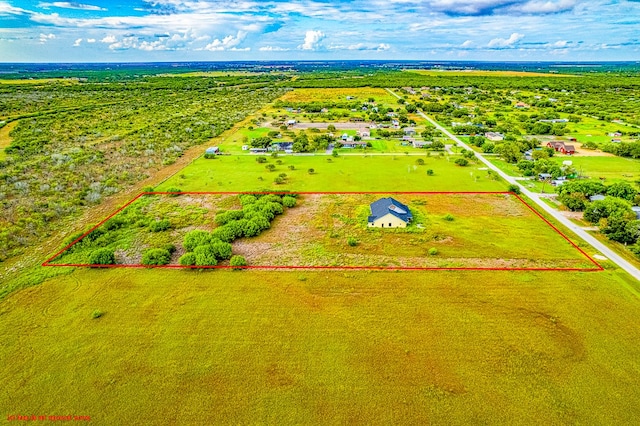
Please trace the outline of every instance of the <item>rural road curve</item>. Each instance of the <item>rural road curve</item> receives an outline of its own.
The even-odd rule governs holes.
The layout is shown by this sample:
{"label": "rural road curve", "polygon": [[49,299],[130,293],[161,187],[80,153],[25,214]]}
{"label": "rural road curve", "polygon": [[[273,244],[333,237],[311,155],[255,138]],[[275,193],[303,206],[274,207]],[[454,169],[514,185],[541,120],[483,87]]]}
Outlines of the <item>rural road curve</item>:
{"label": "rural road curve", "polygon": [[[516,185],[520,188],[521,192],[532,200],[545,211],[551,215],[559,222],[568,228],[578,236],[588,243],[606,257],[640,282],[640,270],[620,256],[612,250],[565,217],[560,212],[546,204],[541,198],[539,194],[530,191],[520,184],[519,180],[514,177],[508,175],[488,160],[481,154],[476,152],[476,157],[489,168],[497,173],[510,184]],[[451,139],[466,149],[472,150],[469,146],[421,111],[416,111],[419,115],[427,120]],[[391,90],[387,89],[388,92],[400,100],[401,97]]]}

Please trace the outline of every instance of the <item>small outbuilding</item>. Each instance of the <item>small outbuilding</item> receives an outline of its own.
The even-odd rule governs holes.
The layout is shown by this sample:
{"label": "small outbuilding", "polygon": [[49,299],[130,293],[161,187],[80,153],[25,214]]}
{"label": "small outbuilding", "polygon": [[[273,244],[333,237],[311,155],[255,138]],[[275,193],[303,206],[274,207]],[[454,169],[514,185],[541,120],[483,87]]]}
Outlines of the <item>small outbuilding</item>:
{"label": "small outbuilding", "polygon": [[405,228],[412,220],[412,213],[408,207],[391,197],[387,197],[385,198],[381,198],[370,205],[371,214],[368,218],[368,227],[389,228]]}
{"label": "small outbuilding", "polygon": [[219,147],[215,146],[214,146],[206,149],[205,154],[215,155],[219,155],[220,154],[220,150]]}

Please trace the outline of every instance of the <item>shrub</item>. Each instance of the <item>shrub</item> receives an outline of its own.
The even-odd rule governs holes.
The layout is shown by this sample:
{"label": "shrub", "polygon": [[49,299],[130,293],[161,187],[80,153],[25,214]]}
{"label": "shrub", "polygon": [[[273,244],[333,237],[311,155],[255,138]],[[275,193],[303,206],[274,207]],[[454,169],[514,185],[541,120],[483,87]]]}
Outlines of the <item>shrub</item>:
{"label": "shrub", "polygon": [[165,219],[165,220],[156,221],[152,222],[149,226],[149,230],[152,232],[159,232],[164,231],[170,229],[171,226],[170,221]]}
{"label": "shrub", "polygon": [[217,250],[210,244],[209,244],[196,247],[194,251],[195,257],[195,264],[198,266],[213,266],[217,265],[217,256],[216,258]]}
{"label": "shrub", "polygon": [[295,166],[294,165],[290,165],[287,167],[291,170],[295,170]]}
{"label": "shrub", "polygon": [[432,176],[434,175],[434,171],[432,169],[428,169],[426,172],[428,176]]}
{"label": "shrub", "polygon": [[217,214],[215,218],[215,223],[219,225],[224,225],[230,221],[242,219],[244,216],[243,210],[230,210]]}
{"label": "shrub", "polygon": [[243,235],[246,237],[253,237],[259,235],[262,230],[261,226],[258,223],[253,220],[248,220],[245,225],[243,229]]}
{"label": "shrub", "polygon": [[243,194],[239,196],[241,204],[244,208],[244,206],[252,204],[256,202],[257,200],[258,199],[254,196],[249,194]]}
{"label": "shrub", "polygon": [[429,249],[428,252],[429,255],[434,256],[438,254],[438,250],[435,248],[433,247]]}
{"label": "shrub", "polygon": [[171,255],[168,250],[160,248],[150,249],[145,252],[142,258],[142,265],[165,265],[169,263],[171,258]]}
{"label": "shrub", "polygon": [[508,191],[513,193],[516,194],[520,194],[521,192],[521,191],[519,186],[515,184],[510,184],[508,188]]}
{"label": "shrub", "polygon": [[265,167],[267,170],[271,172],[275,170],[275,165],[271,164],[267,164]]}
{"label": "shrub", "polygon": [[175,245],[171,244],[167,244],[162,247],[162,248],[166,250],[171,254],[175,253],[176,249]]}
{"label": "shrub", "polygon": [[106,231],[110,231],[118,229],[122,227],[127,222],[123,219],[118,217],[116,217],[109,219],[103,226],[103,227]]}
{"label": "shrub", "polygon": [[349,237],[347,241],[348,245],[352,247],[355,247],[358,243],[355,237]]}
{"label": "shrub", "polygon": [[192,252],[188,252],[180,257],[179,261],[180,265],[187,266],[192,266],[196,264],[196,255]]}
{"label": "shrub", "polygon": [[450,214],[448,214],[443,217],[443,218],[445,221],[449,221],[450,222],[455,220],[454,216]]}
{"label": "shrub", "polygon": [[113,249],[106,248],[102,248],[93,251],[90,256],[89,261],[90,264],[98,265],[102,265],[115,264],[115,257]]}
{"label": "shrub", "polygon": [[226,242],[232,242],[236,237],[233,229],[227,225],[224,225],[213,230],[211,234],[212,238],[220,240]]}
{"label": "shrub", "polygon": [[205,159],[216,159],[216,154],[210,153],[205,153],[204,156]]}
{"label": "shrub", "polygon": [[256,162],[261,163],[265,163],[267,162],[267,158],[263,156],[260,156],[256,158]]}
{"label": "shrub", "polygon": [[282,199],[282,204],[286,207],[290,208],[295,207],[297,201],[294,197],[288,196],[284,196]]}
{"label": "shrub", "polygon": [[184,248],[188,251],[194,251],[195,248],[199,246],[209,244],[212,238],[210,233],[202,230],[194,230],[187,233],[184,238],[183,243]]}
{"label": "shrub", "polygon": [[[247,266],[247,262],[245,258],[239,255],[235,255],[231,257],[230,261],[230,265],[234,267],[240,267]],[[233,268],[237,270],[243,268]]]}
{"label": "shrub", "polygon": [[463,167],[467,166],[469,163],[469,161],[465,158],[457,158],[454,162],[455,164],[460,166]]}
{"label": "shrub", "polygon": [[91,318],[93,319],[97,319],[104,315],[104,314],[101,310],[97,309],[91,313]]}
{"label": "shrub", "polygon": [[220,240],[212,240],[210,245],[211,249],[215,256],[217,260],[224,260],[229,259],[232,255],[232,247],[230,243],[224,242]]}
{"label": "shrub", "polygon": [[168,196],[175,197],[176,197],[180,195],[179,193],[182,191],[180,188],[172,187],[168,189],[167,188],[166,192],[173,193]]}
{"label": "shrub", "polygon": [[284,179],[283,178],[278,176],[279,177],[274,178],[274,183],[278,185],[284,183]]}
{"label": "shrub", "polygon": [[309,168],[308,171],[309,174],[314,174],[315,170],[313,168]]}

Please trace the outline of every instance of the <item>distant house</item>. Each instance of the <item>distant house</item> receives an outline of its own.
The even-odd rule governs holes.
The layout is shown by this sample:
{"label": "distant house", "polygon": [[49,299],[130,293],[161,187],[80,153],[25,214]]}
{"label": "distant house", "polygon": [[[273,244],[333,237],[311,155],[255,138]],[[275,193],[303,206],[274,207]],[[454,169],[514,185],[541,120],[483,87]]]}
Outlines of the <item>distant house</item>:
{"label": "distant house", "polygon": [[292,126],[296,124],[297,123],[296,120],[291,119],[293,120],[288,120],[287,122],[287,126]]}
{"label": "distant house", "polygon": [[372,135],[370,135],[370,130],[368,129],[362,129],[358,131],[359,136],[362,138],[368,138]]}
{"label": "distant house", "polygon": [[525,109],[530,107],[529,105],[523,102],[518,102],[517,104],[516,102],[515,108],[521,109]]}
{"label": "distant house", "polygon": [[423,148],[426,146],[431,144],[433,142],[422,141],[418,141],[414,140],[411,145],[415,148]]}
{"label": "distant house", "polygon": [[636,216],[637,219],[640,220],[640,206],[635,206],[631,209],[635,212]]}
{"label": "distant house", "polygon": [[250,151],[250,153],[266,153],[268,151],[267,148],[251,148]]}
{"label": "distant house", "polygon": [[342,134],[341,138],[344,142],[345,141],[348,139],[349,135],[347,133],[343,133],[345,134]]}
{"label": "distant house", "polygon": [[287,153],[292,153],[293,151],[293,142],[273,142],[271,145],[271,151],[275,152],[280,151],[284,151]]}
{"label": "distant house", "polygon": [[544,180],[548,180],[552,178],[552,175],[548,173],[539,173],[538,175],[538,179],[542,181]]}
{"label": "distant house", "polygon": [[571,155],[575,153],[575,147],[572,145],[565,144],[565,142],[561,141],[551,141],[547,143],[547,147],[553,148],[556,152],[560,152],[564,154]]}
{"label": "distant house", "polygon": [[242,150],[245,151],[249,150],[249,145],[242,145]]}
{"label": "distant house", "polygon": [[407,127],[402,130],[404,130],[404,134],[408,136],[412,136],[416,134],[416,132],[415,128],[411,127]]}
{"label": "distant house", "polygon": [[353,117],[349,118],[349,121],[352,122],[363,122],[364,120],[364,118],[360,117]]}
{"label": "distant house", "polygon": [[214,146],[206,149],[205,154],[209,154],[218,155],[221,153],[219,148],[220,147]]}
{"label": "distant house", "polygon": [[366,142],[350,140],[346,140],[348,141],[342,142],[342,147],[345,148],[364,148],[367,146]]}
{"label": "distant house", "polygon": [[500,133],[496,132],[486,132],[485,135],[486,138],[491,141],[500,141],[504,140],[504,135]]}
{"label": "distant house", "polygon": [[605,199],[605,196],[600,194],[598,194],[589,197],[589,201],[593,202],[596,201],[600,201]]}
{"label": "distant house", "polygon": [[409,207],[390,197],[385,198],[381,198],[370,205],[371,214],[368,218],[368,227],[389,228],[404,228],[412,221],[412,216]]}
{"label": "distant house", "polygon": [[328,108],[322,108],[320,112],[323,113],[327,113],[329,112]]}

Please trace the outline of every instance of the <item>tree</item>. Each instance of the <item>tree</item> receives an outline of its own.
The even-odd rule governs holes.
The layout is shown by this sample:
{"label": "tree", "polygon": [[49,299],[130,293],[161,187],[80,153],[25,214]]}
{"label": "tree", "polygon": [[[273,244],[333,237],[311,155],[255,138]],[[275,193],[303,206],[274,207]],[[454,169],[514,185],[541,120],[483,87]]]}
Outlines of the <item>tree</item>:
{"label": "tree", "polygon": [[419,165],[424,165],[425,163],[424,159],[420,158],[416,160],[416,164]]}
{"label": "tree", "polygon": [[618,217],[626,219],[627,221],[635,218],[635,213],[632,211],[631,206],[628,202],[619,198],[606,196],[604,200],[598,200],[588,204],[585,208],[584,213],[584,219],[594,224],[598,224],[601,219],[606,219],[614,217]]}
{"label": "tree", "polygon": [[617,182],[607,187],[606,192],[607,195],[623,199],[629,201],[633,201],[638,193],[629,182],[624,181],[622,182]]}
{"label": "tree", "polygon": [[416,105],[410,103],[405,105],[405,110],[409,113],[414,113],[418,110],[417,109]]}
{"label": "tree", "polygon": [[275,169],[275,165],[271,164],[267,164],[265,167],[268,171],[273,172]]}
{"label": "tree", "polygon": [[308,171],[309,174],[314,174],[315,170],[313,168],[309,168]]}
{"label": "tree", "polygon": [[430,146],[431,149],[436,150],[442,150],[445,148],[445,144],[441,141],[437,140],[438,141],[433,141],[431,145]]}
{"label": "tree", "polygon": [[428,169],[426,172],[428,176],[432,176],[434,175],[434,171],[432,169]]}
{"label": "tree", "polygon": [[329,126],[328,124],[327,130],[330,132],[335,132],[336,130],[336,129],[335,125],[331,124]]}
{"label": "tree", "polygon": [[601,226],[601,232],[606,235],[609,239],[626,245],[636,243],[640,237],[640,220],[629,220],[627,218],[620,216],[612,216],[603,220],[603,226]]}
{"label": "tree", "polygon": [[498,153],[506,161],[510,163],[517,163],[522,156],[520,151],[516,144],[512,143],[504,143],[495,147],[494,152]]}
{"label": "tree", "polygon": [[469,163],[469,161],[467,159],[463,158],[457,158],[454,162],[456,165],[464,167],[468,165]]}
{"label": "tree", "polygon": [[257,148],[266,148],[271,145],[272,141],[272,139],[267,136],[262,136],[264,137],[259,137],[252,140],[251,142],[251,146]]}
{"label": "tree", "polygon": [[521,190],[519,186],[515,184],[510,184],[508,188],[508,191],[513,193],[516,194],[520,194],[521,192]]}
{"label": "tree", "polygon": [[145,252],[142,258],[142,265],[165,265],[169,263],[171,258],[171,255],[168,250],[160,248],[156,248],[154,249],[150,249]]}
{"label": "tree", "polygon": [[104,265],[115,264],[115,255],[113,249],[105,248],[94,250],[91,254],[89,258],[89,263],[93,265]]}

